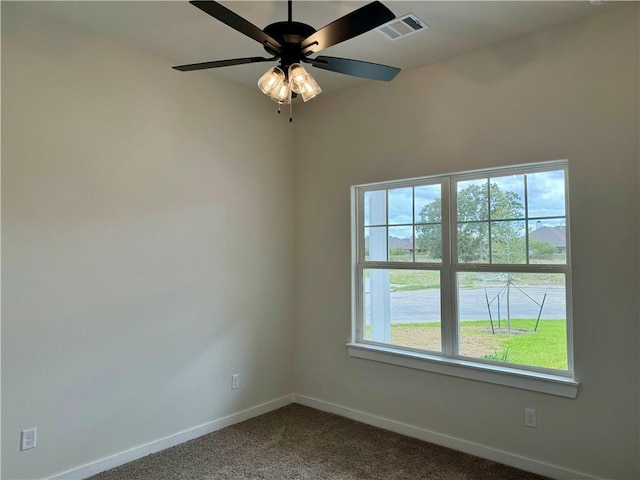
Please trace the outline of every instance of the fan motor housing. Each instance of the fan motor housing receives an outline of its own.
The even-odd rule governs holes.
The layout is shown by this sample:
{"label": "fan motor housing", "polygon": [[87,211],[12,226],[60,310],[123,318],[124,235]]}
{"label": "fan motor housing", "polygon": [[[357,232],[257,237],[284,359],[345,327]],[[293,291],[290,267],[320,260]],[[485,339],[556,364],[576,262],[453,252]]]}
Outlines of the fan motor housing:
{"label": "fan motor housing", "polygon": [[[280,56],[285,64],[294,63],[299,61],[304,56],[301,52],[301,45],[304,40],[311,35],[316,32],[316,29],[306,24],[298,22],[292,22],[285,21],[271,24],[265,27],[263,31],[282,45],[282,51]],[[270,46],[265,44],[264,47],[267,52],[272,53]]]}

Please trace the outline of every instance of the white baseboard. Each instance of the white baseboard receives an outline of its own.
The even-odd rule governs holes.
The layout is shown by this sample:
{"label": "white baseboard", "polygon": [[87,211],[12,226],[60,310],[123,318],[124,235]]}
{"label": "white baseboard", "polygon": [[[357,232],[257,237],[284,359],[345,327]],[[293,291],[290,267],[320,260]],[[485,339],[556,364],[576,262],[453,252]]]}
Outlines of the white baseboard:
{"label": "white baseboard", "polygon": [[390,431],[473,455],[479,457],[552,478],[566,480],[596,480],[596,477],[557,466],[549,464],[467,441],[396,421],[310,397],[296,394],[293,402],[331,413]]}
{"label": "white baseboard", "polygon": [[597,478],[589,475],[470,442],[411,425],[303,395],[291,394],[279,398],[236,413],[118,453],[64,472],[51,476],[48,480],[79,480],[196,438],[282,407],[293,402],[338,415],[414,438],[457,450],[466,453],[552,478],[566,480],[597,480]]}
{"label": "white baseboard", "polygon": [[233,414],[168,436],[118,453],[64,472],[51,476],[48,480],[79,480],[157,452],[166,449],[237,423],[241,422],[292,403],[295,395],[291,394],[276,399]]}

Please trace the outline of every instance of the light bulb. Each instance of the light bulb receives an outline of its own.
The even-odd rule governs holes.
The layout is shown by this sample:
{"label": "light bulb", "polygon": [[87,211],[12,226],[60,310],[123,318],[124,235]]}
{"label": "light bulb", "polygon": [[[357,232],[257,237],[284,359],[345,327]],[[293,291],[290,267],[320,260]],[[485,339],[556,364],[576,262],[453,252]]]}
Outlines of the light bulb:
{"label": "light bulb", "polygon": [[298,63],[294,63],[289,67],[288,74],[292,91],[301,95],[305,102],[315,97],[322,91],[311,75]]}
{"label": "light bulb", "polygon": [[265,95],[272,96],[275,90],[285,79],[285,74],[281,68],[277,67],[272,67],[260,78],[258,82],[258,86]]}
{"label": "light bulb", "polygon": [[300,93],[302,97],[304,102],[306,102],[316,96],[322,92],[322,90],[311,75],[308,75],[304,88]]}
{"label": "light bulb", "polygon": [[290,103],[290,95],[289,84],[285,79],[281,79],[283,80],[278,81],[272,92],[270,96],[275,102],[286,104]]}
{"label": "light bulb", "polygon": [[300,94],[304,89],[304,85],[306,81],[308,74],[302,65],[298,63],[293,63],[289,68],[288,72],[291,85],[291,89],[296,93]]}

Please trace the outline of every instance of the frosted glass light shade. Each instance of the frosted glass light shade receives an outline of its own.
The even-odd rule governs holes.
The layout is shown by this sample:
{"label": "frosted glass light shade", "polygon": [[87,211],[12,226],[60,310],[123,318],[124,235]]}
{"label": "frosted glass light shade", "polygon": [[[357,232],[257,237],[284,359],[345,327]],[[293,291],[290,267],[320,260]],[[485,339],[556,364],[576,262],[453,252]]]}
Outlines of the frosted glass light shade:
{"label": "frosted glass light shade", "polygon": [[303,100],[305,102],[313,98],[323,91],[321,89],[311,75],[298,63],[294,63],[289,68],[288,73],[292,91],[302,96]]}
{"label": "frosted glass light shade", "polygon": [[292,90],[296,93],[301,94],[305,87],[305,83],[309,75],[302,65],[298,63],[293,63],[289,68],[288,72]]}
{"label": "frosted glass light shade", "polygon": [[278,87],[286,80],[284,71],[278,67],[271,67],[258,81],[258,86],[262,92],[266,95],[271,96]]}
{"label": "frosted glass light shade", "polygon": [[289,82],[285,79],[278,81],[278,82],[270,96],[275,102],[286,104],[290,103],[291,98]]}
{"label": "frosted glass light shade", "polygon": [[258,81],[258,86],[262,92],[273,100],[279,103],[290,103],[290,99],[289,82],[283,70],[278,67],[271,67]]}

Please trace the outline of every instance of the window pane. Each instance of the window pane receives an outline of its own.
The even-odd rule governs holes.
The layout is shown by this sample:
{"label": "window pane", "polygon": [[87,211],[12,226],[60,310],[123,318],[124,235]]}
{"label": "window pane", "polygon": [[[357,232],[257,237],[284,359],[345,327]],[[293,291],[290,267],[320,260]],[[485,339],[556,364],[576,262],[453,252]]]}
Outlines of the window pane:
{"label": "window pane", "polygon": [[564,170],[527,174],[528,217],[542,217],[565,216],[565,187]]}
{"label": "window pane", "polygon": [[567,370],[566,297],[565,274],[529,273],[466,273],[457,274],[458,315],[459,327],[459,351],[461,355],[498,362],[562,370]]}
{"label": "window pane", "polygon": [[529,255],[530,263],[535,264],[566,264],[566,230],[565,219],[555,219],[551,220],[541,220],[529,223]]}
{"label": "window pane", "polygon": [[387,234],[386,227],[365,227],[365,260],[370,261],[387,261]]}
{"label": "window pane", "polygon": [[458,246],[458,261],[461,263],[489,263],[489,233],[488,222],[474,222],[470,223],[458,224],[458,236],[457,240]]}
{"label": "window pane", "polygon": [[488,179],[475,180],[458,182],[457,187],[457,198],[456,202],[457,208],[457,218],[459,222],[484,220],[488,220]]}
{"label": "window pane", "polygon": [[524,221],[501,221],[499,222],[491,222],[491,263],[516,264],[522,264],[526,263],[526,254],[525,250],[526,246],[526,230]]}
{"label": "window pane", "polygon": [[389,249],[389,261],[398,261],[413,262],[413,228],[410,226],[404,226],[402,227],[389,227],[388,247]]}
{"label": "window pane", "polygon": [[490,198],[491,204],[490,211],[492,220],[507,219],[515,219],[524,218],[525,214],[524,198],[524,175],[510,175],[512,176],[495,177],[490,179]]}
{"label": "window pane", "polygon": [[415,232],[416,243],[415,262],[442,262],[442,248],[441,225],[415,225]]}
{"label": "window pane", "polygon": [[408,270],[365,269],[363,273],[364,323],[363,337],[367,340],[407,347],[441,352],[440,271]]}
{"label": "window pane", "polygon": [[364,192],[364,225],[386,225],[386,190],[380,190],[378,191],[370,191]]}
{"label": "window pane", "polygon": [[392,189],[388,190],[388,199],[389,219],[388,223],[396,225],[401,224],[412,224],[413,214],[413,187],[408,187],[406,188]]}
{"label": "window pane", "polygon": [[441,223],[441,185],[437,185],[431,185],[415,187],[414,191],[415,199],[415,223]]}

